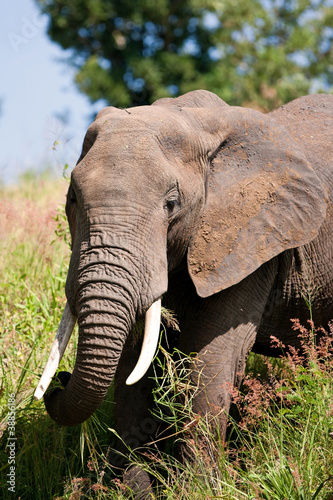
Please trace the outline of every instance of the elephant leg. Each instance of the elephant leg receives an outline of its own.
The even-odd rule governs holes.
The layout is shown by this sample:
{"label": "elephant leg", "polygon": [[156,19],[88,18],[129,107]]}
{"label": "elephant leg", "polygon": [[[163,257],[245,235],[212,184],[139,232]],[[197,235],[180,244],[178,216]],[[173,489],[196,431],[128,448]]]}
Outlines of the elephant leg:
{"label": "elephant leg", "polygon": [[240,385],[244,372],[247,356],[253,345],[277,271],[277,263],[272,261],[238,284],[207,299],[196,298],[187,305],[187,311],[181,315],[181,333],[179,350],[187,354],[196,353],[193,363],[192,382],[197,388],[193,403],[194,412],[212,423],[216,429],[216,422],[219,427],[219,436],[224,439],[226,430],[227,418],[232,397],[232,388]]}
{"label": "elephant leg", "polygon": [[134,385],[127,386],[125,382],[137,362],[140,346],[133,344],[133,339],[129,338],[126,342],[119,362],[115,378],[114,398],[115,406],[115,428],[119,436],[114,446],[115,450],[109,459],[116,473],[124,471],[123,476],[124,484],[130,488],[135,497],[139,499],[152,498],[151,478],[148,473],[139,467],[130,464],[130,453],[139,454],[148,450],[144,448],[147,443],[153,442],[160,431],[162,424],[158,417],[150,411],[154,406],[153,401],[152,390],[155,384],[153,378],[154,372],[152,366],[144,377]]}
{"label": "elephant leg", "polygon": [[123,483],[129,488],[131,492],[134,496],[135,500],[153,500],[155,497],[152,487],[151,483],[151,479],[148,473],[139,467],[134,465],[129,467],[124,473],[123,478]]}

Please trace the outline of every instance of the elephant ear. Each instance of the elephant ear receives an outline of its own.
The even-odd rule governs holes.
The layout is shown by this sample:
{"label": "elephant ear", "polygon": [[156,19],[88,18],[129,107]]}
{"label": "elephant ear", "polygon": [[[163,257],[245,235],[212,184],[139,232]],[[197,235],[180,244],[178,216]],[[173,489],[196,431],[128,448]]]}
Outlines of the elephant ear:
{"label": "elephant ear", "polygon": [[264,263],[285,250],[305,244],[315,238],[326,214],[326,195],[323,185],[303,155],[300,149],[284,128],[273,119],[256,111],[248,109],[228,107],[207,118],[206,130],[215,130],[219,145],[210,156],[207,183],[206,204],[198,227],[190,243],[188,253],[188,264],[189,272],[200,297],[207,297],[239,282]]}
{"label": "elephant ear", "polygon": [[162,98],[154,102],[151,106],[162,106],[182,108],[208,108],[225,107],[229,108],[229,105],[226,103],[214,93],[204,90],[196,90],[187,93],[183,95],[176,98]]}

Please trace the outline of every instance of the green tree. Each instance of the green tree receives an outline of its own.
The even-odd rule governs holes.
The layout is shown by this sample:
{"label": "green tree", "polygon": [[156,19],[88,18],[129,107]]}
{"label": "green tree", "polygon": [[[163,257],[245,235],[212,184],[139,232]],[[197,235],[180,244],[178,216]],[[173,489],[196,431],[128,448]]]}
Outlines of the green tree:
{"label": "green tree", "polygon": [[77,67],[76,82],[81,91],[87,94],[92,102],[103,99],[110,104],[122,107],[150,103],[161,97],[178,95],[197,88],[210,89],[232,105],[246,105],[268,110],[308,92],[333,91],[333,0],[209,0],[205,2],[193,0],[36,0],[42,10],[50,16],[49,36],[69,52],[71,62]]}

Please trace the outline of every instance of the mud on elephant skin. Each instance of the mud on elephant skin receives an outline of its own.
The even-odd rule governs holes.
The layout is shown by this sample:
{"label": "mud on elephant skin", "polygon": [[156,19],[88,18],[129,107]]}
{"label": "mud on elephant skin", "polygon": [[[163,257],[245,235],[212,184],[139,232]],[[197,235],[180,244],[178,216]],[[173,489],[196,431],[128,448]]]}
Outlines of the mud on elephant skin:
{"label": "mud on elephant skin", "polygon": [[[177,314],[180,324],[179,350],[186,353],[197,352],[205,385],[194,401],[194,411],[213,414],[219,408],[229,409],[230,397],[224,388],[228,384],[238,384],[249,350],[269,353],[271,334],[290,345],[297,345],[297,338],[291,328],[290,318],[297,317],[304,323],[309,316],[301,294],[303,288],[317,289],[312,307],[315,324],[325,327],[333,315],[333,217],[333,95],[313,95],[298,99],[267,115],[250,109],[229,106],[214,94],[199,90],[174,99],[162,99],[151,105],[124,110],[108,107],[102,110],[87,131],[81,155],[73,171],[67,197],[66,211],[72,236],[72,254],[66,286],[67,306],[46,370],[36,392],[37,398],[42,396],[54,373],[76,319],[80,328],[75,368],[64,389],[56,389],[45,397],[47,412],[61,425],[76,425],[88,418],[100,405],[115,376],[116,427],[120,435],[128,434],[130,429],[139,429],[136,436],[138,447],[153,438],[157,425],[150,425],[151,383],[147,373],[158,342],[160,315],[160,299]],[[130,334],[135,321],[147,314],[142,351],[137,365],[140,346],[133,344]]]}

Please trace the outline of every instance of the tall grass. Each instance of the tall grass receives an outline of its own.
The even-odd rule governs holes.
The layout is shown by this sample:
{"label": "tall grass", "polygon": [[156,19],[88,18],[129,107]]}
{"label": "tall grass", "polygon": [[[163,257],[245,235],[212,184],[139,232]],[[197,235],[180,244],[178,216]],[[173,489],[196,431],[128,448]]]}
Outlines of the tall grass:
{"label": "tall grass", "polygon": [[164,374],[155,392],[156,403],[168,408],[166,421],[174,426],[169,428],[173,446],[184,443],[191,449],[191,459],[179,464],[170,454],[156,453],[154,459],[154,466],[147,466],[138,456],[136,460],[163,484],[161,498],[193,499],[210,498],[266,500],[298,500],[333,499],[333,370],[332,347],[333,327],[329,333],[317,332],[323,335],[320,341],[314,342],[314,326],[310,323],[306,329],[295,319],[294,328],[300,336],[303,346],[302,351],[293,350],[283,359],[273,360],[252,355],[248,363],[248,371],[241,390],[230,388],[238,414],[237,422],[229,416],[229,438],[225,445],[218,437],[218,431],[214,420],[193,413],[191,403],[199,387],[189,387],[186,365],[164,352],[166,358]]}
{"label": "tall grass", "polygon": [[[34,401],[32,395],[42,371],[65,303],[64,286],[69,260],[68,233],[63,211],[64,196],[67,188],[66,182],[30,179],[17,188],[1,190],[0,195],[0,373],[0,499],[112,499],[131,498],[131,493],[119,479],[112,475],[108,463],[113,437],[112,390],[99,411],[83,425],[72,428],[60,428],[46,414],[43,402]],[[333,363],[331,355],[331,336],[324,337],[321,343],[313,343],[313,325],[306,325],[307,329],[295,322],[294,327],[302,337],[304,344],[303,360],[296,351],[284,360],[273,360],[251,355],[248,364],[248,373],[241,391],[233,391],[237,420],[229,419],[229,437],[227,443],[222,443],[213,422],[193,412],[191,403],[197,389],[189,385],[187,366],[176,353],[172,356],[163,350],[160,361],[164,366],[163,377],[156,376],[158,384],[155,394],[157,407],[163,407],[169,438],[163,452],[158,451],[156,444],[151,444],[149,460],[128,449],[132,463],[140,463],[155,479],[156,499],[208,499],[213,498],[266,500],[333,500]],[[10,449],[7,444],[15,442],[15,492],[8,490]],[[184,441],[189,445],[195,458],[181,463],[173,458],[174,452]],[[77,334],[73,337],[60,368],[71,371],[74,363]],[[11,400],[15,397],[15,425],[13,430],[11,418]],[[14,429],[15,441],[9,439]]]}

